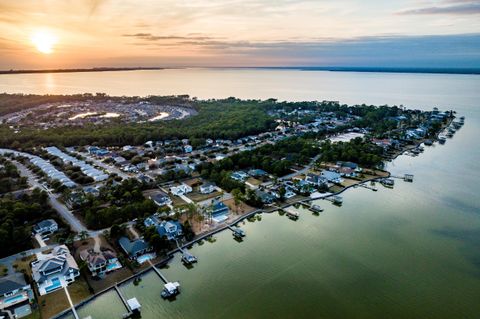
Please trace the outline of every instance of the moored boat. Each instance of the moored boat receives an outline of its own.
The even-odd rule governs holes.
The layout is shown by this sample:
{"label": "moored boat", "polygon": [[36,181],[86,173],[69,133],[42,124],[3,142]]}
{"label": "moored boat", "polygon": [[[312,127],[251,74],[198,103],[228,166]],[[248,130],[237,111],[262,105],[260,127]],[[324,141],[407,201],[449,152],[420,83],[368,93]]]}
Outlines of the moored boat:
{"label": "moored boat", "polygon": [[173,297],[179,293],[180,292],[179,287],[180,289],[180,284],[177,282],[169,282],[164,285],[164,288],[161,293],[161,297],[165,299]]}

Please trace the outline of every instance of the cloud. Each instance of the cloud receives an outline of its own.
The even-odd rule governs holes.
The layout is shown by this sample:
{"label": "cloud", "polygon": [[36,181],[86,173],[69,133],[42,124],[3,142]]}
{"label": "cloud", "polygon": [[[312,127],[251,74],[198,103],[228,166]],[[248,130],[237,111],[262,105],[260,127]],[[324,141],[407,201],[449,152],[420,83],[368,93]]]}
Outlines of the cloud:
{"label": "cloud", "polygon": [[399,14],[404,15],[429,15],[442,14],[465,15],[469,15],[480,14],[480,3],[460,0],[451,0],[447,2],[454,2],[460,4],[445,6],[435,6],[404,10],[399,12]]}
{"label": "cloud", "polygon": [[392,35],[388,36],[369,36],[346,39],[318,38],[306,40],[240,41],[201,37],[194,39],[187,37],[161,37],[175,41],[151,41],[143,39],[152,36],[148,33],[142,34],[133,34],[144,41],[138,41],[131,45],[147,46],[151,53],[158,49],[159,54],[168,49],[189,53],[192,61],[191,65],[196,65],[196,53],[202,53],[211,57],[210,65],[217,65],[220,58],[247,66],[263,64],[268,66],[277,65],[308,66],[333,66],[420,67],[480,67],[480,34],[409,36]]}
{"label": "cloud", "polygon": [[136,33],[134,34],[122,34],[123,37],[131,37],[147,41],[153,41],[174,40],[192,40],[201,41],[214,39],[212,37],[196,35],[195,36],[189,35],[191,36],[180,36],[174,35],[160,36],[154,35],[150,33]]}

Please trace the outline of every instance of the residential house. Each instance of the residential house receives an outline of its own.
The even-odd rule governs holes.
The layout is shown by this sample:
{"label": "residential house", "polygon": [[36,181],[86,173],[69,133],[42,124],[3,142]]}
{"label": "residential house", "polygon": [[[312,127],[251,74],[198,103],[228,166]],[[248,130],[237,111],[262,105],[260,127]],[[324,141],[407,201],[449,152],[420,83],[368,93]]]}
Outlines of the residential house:
{"label": "residential house", "polygon": [[89,270],[94,277],[96,276],[100,277],[106,274],[122,267],[121,263],[119,262],[116,254],[113,250],[109,249],[101,249],[101,252],[93,251],[95,250],[90,248],[84,250],[80,252],[80,258],[85,261]]}
{"label": "residential house", "polygon": [[152,251],[152,247],[144,240],[140,238],[139,239],[131,240],[129,238],[125,237],[121,237],[118,241],[119,244],[123,251],[127,254],[129,259],[133,260],[137,260],[139,257]]}
{"label": "residential house", "polygon": [[252,176],[253,177],[262,177],[267,175],[269,174],[265,171],[261,169],[252,169],[248,171],[248,175]]}
{"label": "residential house", "polygon": [[327,170],[323,170],[321,173],[321,177],[325,178],[328,182],[335,183],[341,183],[343,180],[340,174],[336,172]]}
{"label": "residential house", "polygon": [[213,183],[205,183],[200,186],[200,192],[203,194],[209,194],[215,191],[216,190],[215,185],[211,184]]}
{"label": "residential house", "polygon": [[327,182],[326,178],[317,174],[309,173],[308,173],[305,178],[305,182],[316,187],[320,187],[326,184],[327,184]]}
{"label": "residential house", "polygon": [[183,183],[182,184],[170,188],[171,193],[175,195],[176,196],[180,196],[184,195],[193,191],[192,187]]}
{"label": "residential house", "polygon": [[241,181],[242,182],[248,178],[248,174],[242,171],[236,171],[231,174],[231,178],[237,181]]}
{"label": "residential house", "polygon": [[193,151],[193,147],[190,145],[185,145],[184,148],[184,152],[187,153],[191,153]]}
{"label": "residential house", "polygon": [[35,234],[39,234],[42,236],[50,235],[58,230],[58,224],[52,219],[46,219],[36,224],[33,228],[33,230]]}
{"label": "residential house", "polygon": [[172,204],[172,201],[168,195],[163,192],[160,191],[156,193],[149,196],[150,199],[157,205],[161,207],[162,206],[168,205]]}
{"label": "residential house", "polygon": [[215,201],[212,206],[212,216],[215,217],[222,215],[226,215],[229,213],[229,209],[224,203],[219,201]]}
{"label": "residential house", "polygon": [[256,191],[256,195],[262,202],[262,203],[266,204],[270,204],[274,202],[275,198],[274,196],[266,192],[259,190]]}
{"label": "residential house", "polygon": [[179,237],[183,234],[181,224],[177,221],[162,221],[161,223],[157,225],[157,231],[159,235],[163,237],[164,235],[169,240],[173,240],[178,238]]}
{"label": "residential house", "polygon": [[63,288],[76,280],[74,279],[80,275],[79,267],[68,249],[65,245],[54,247],[50,254],[37,253],[36,256],[37,260],[31,263],[32,276],[37,285],[39,294],[44,295],[56,290]]}
{"label": "residential house", "polygon": [[155,227],[161,223],[161,221],[158,215],[158,213],[155,214],[150,216],[146,218],[145,217],[144,224],[146,228],[150,227],[155,226]]}
{"label": "residential house", "polygon": [[0,278],[0,310],[9,310],[13,312],[16,306],[23,306],[24,304],[34,300],[34,295],[32,289],[30,285],[26,283],[25,279],[25,275],[22,273],[16,273]]}

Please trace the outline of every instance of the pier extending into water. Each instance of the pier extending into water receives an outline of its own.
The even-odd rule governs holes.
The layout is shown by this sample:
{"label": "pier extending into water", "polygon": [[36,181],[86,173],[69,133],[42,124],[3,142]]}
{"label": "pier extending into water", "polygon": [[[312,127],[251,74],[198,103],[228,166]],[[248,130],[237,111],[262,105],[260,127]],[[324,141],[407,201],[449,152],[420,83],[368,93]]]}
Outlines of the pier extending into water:
{"label": "pier extending into water", "polygon": [[166,285],[169,282],[166,277],[162,274],[156,266],[149,260],[148,262],[149,262],[152,267],[152,268],[162,280]]}

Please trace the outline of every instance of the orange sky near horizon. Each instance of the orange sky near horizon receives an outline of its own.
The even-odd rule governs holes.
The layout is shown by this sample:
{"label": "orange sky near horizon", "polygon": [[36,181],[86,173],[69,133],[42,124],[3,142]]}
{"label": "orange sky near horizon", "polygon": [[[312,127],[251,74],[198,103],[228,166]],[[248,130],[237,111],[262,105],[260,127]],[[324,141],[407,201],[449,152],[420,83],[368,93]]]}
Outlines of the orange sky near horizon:
{"label": "orange sky near horizon", "polygon": [[[132,0],[26,0],[18,1],[2,0],[0,4],[0,69],[35,69],[113,66],[203,66],[310,65],[329,65],[349,62],[347,57],[339,58],[337,54],[330,52],[332,45],[357,42],[416,36],[440,36],[460,34],[479,34],[480,25],[478,1],[458,0],[418,1],[410,0],[392,1],[372,0],[368,1],[282,0],[273,1],[263,0],[192,0],[188,1],[170,0],[157,1],[151,0],[138,1]],[[38,32],[44,35],[32,40]]]}

